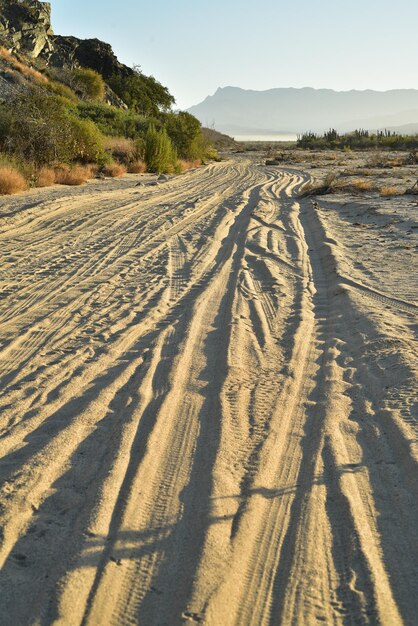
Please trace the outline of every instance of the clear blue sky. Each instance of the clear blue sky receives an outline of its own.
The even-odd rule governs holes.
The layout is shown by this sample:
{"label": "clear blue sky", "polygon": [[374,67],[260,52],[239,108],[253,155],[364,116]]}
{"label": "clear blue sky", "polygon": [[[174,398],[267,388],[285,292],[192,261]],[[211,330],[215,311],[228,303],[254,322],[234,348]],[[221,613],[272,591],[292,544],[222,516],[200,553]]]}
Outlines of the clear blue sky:
{"label": "clear blue sky", "polygon": [[146,74],[151,74],[167,86],[175,97],[179,108],[185,108],[200,101],[220,87],[230,85],[253,89],[266,89],[276,87],[325,87],[339,90],[364,89],[418,88],[418,74],[416,66],[418,58],[418,0],[286,0],[161,0],[157,2],[138,0],[51,0],[54,30],[58,34],[70,34],[85,38],[96,37],[111,43],[120,60],[128,65],[139,63]]}

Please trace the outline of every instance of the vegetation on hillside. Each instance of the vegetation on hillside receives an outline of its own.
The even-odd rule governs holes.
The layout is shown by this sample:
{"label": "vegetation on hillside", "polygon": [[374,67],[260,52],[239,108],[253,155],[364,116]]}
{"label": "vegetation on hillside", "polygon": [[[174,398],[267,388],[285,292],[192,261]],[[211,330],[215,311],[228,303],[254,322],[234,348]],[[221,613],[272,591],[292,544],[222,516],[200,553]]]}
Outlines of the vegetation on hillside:
{"label": "vegetation on hillside", "polygon": [[[155,78],[144,76],[137,68],[129,77],[112,76],[105,82],[102,76],[92,69],[82,68],[60,70],[55,67],[42,74],[1,48],[0,56],[7,69],[24,77],[24,83],[20,83],[0,104],[0,164],[4,168],[3,177],[12,169],[17,175],[9,177],[15,184],[0,186],[0,193],[19,191],[28,184],[43,186],[57,182],[68,184],[79,184],[100,171],[106,175],[115,176],[125,172],[179,172],[198,165],[210,158],[217,158],[217,154],[203,134],[200,122],[189,113],[173,111],[174,97]],[[104,100],[111,91],[124,101],[126,108],[111,106]]]}
{"label": "vegetation on hillside", "polygon": [[115,75],[111,76],[107,81],[112,90],[120,97],[131,110],[145,116],[158,116],[161,111],[169,111],[175,103],[174,97],[169,93],[168,88],[163,86],[152,76],[144,76],[136,66],[133,75],[126,77]]}
{"label": "vegetation on hillside", "polygon": [[375,133],[360,129],[356,130],[351,133],[340,134],[333,128],[321,135],[311,132],[305,133],[297,138],[297,147],[308,149],[353,149],[357,150],[378,149],[376,148],[395,150],[413,150],[418,148],[418,135],[408,136],[398,134],[389,130],[379,131]]}

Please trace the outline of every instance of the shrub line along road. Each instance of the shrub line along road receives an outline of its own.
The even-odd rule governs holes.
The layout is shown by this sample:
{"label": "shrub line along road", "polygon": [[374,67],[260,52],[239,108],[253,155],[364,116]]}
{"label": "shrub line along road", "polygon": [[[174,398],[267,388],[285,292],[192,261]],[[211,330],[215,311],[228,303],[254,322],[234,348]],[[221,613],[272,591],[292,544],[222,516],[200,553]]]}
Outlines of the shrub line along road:
{"label": "shrub line along road", "polygon": [[406,358],[382,369],[378,364],[389,348],[378,315],[410,327],[417,311],[416,304],[344,274],[345,251],[315,203],[298,195],[309,176],[296,170],[261,166],[253,158],[239,157],[173,178],[157,186],[87,187],[84,192],[40,192],[31,203],[26,196],[1,206],[0,233],[3,274],[0,312],[1,436],[1,624],[170,625],[195,622],[213,625],[413,624],[418,610],[416,593],[418,532],[416,461],[406,397],[389,396],[395,380],[409,381],[413,370]]}

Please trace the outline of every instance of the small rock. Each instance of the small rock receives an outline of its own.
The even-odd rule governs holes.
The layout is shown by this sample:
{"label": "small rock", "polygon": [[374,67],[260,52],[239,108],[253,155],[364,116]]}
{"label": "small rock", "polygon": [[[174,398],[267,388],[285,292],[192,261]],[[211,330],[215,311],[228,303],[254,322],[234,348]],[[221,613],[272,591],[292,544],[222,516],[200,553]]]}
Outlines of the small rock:
{"label": "small rock", "polygon": [[122,563],[121,559],[118,559],[113,556],[110,556],[110,560],[115,563],[115,564],[119,566],[123,564]]}

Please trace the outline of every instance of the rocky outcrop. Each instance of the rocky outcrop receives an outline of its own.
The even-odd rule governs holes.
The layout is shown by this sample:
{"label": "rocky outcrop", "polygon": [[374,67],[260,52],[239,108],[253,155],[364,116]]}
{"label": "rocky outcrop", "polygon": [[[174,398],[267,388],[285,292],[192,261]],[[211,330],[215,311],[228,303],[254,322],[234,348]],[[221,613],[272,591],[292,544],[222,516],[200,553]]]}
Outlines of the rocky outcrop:
{"label": "rocky outcrop", "polygon": [[55,36],[52,38],[53,48],[47,59],[49,64],[55,67],[68,67],[72,68],[78,66],[87,67],[95,70],[102,75],[105,80],[114,74],[121,75],[125,77],[133,74],[133,70],[119,62],[110,45],[97,39],[88,39],[84,40],[71,36]]}
{"label": "rocky outcrop", "polygon": [[53,46],[52,42],[53,32],[51,26],[51,8],[49,2],[40,2],[36,0],[0,0],[0,40],[7,48],[13,52],[22,52],[35,59],[41,56],[47,57],[51,54]]}
{"label": "rocky outcrop", "polygon": [[[36,0],[0,0],[0,45],[4,45],[10,52],[20,54],[25,61],[41,70],[47,67],[55,68],[72,69],[80,66],[93,69],[100,73],[105,80],[115,74],[126,78],[134,73],[132,69],[119,62],[110,45],[97,39],[88,39],[84,40],[71,36],[54,35],[51,25],[51,8],[50,3]],[[0,62],[0,99],[13,88],[13,78],[8,71],[4,72],[4,63]],[[126,108],[126,104],[106,85],[105,101],[109,104],[121,108]]]}
{"label": "rocky outcrop", "polygon": [[110,45],[97,39],[88,39],[84,40],[71,36],[54,35],[51,25],[51,3],[34,0],[0,0],[0,41],[11,51],[15,53],[22,53],[38,60],[40,65],[71,69],[79,66],[91,68],[98,72],[106,79],[115,74],[125,77],[133,74],[132,69],[119,62]]}

